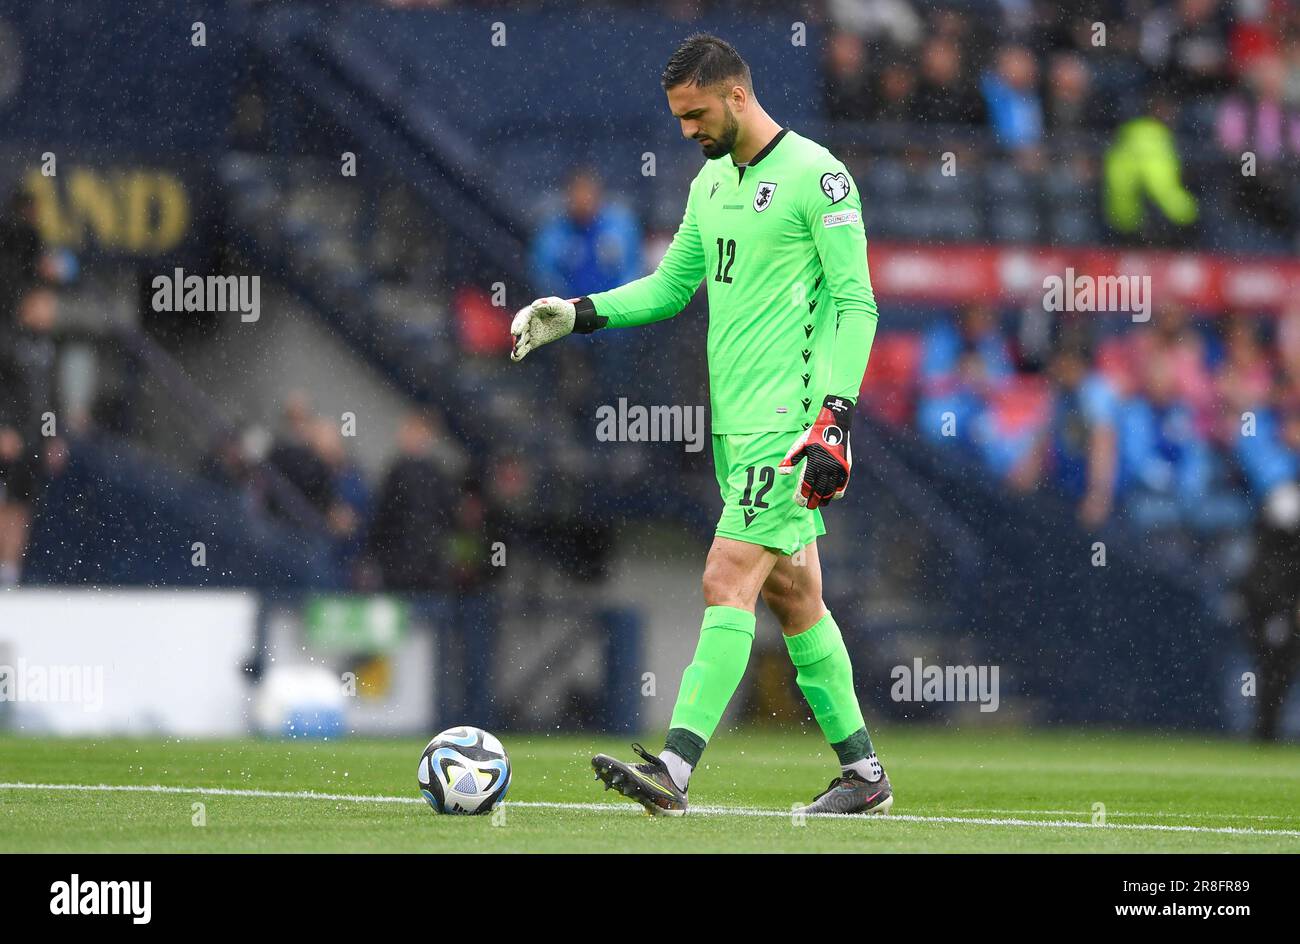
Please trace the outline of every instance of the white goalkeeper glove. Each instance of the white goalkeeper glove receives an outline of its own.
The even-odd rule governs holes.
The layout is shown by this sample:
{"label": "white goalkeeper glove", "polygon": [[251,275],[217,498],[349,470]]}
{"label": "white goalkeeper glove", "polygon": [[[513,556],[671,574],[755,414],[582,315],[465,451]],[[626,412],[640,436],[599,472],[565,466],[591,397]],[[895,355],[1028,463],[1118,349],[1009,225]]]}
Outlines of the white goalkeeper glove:
{"label": "white goalkeeper glove", "polygon": [[563,337],[573,332],[576,318],[575,300],[567,300],[552,296],[538,299],[517,312],[512,322],[511,333],[514,339],[511,356],[511,361],[518,362],[534,349]]}

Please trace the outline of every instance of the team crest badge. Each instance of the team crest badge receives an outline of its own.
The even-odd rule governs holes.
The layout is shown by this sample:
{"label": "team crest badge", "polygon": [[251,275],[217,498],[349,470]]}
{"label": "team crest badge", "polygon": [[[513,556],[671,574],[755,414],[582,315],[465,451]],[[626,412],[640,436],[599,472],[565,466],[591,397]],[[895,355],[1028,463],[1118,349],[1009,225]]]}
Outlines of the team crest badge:
{"label": "team crest badge", "polygon": [[760,182],[756,191],[753,204],[753,209],[757,212],[762,212],[771,204],[777,184],[770,182]]}

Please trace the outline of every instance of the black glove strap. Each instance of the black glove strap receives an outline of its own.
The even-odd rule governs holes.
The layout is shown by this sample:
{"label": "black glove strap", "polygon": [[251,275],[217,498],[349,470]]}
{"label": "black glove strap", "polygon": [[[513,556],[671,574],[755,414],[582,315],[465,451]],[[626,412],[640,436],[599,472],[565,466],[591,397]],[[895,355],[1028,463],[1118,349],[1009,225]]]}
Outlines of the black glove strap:
{"label": "black glove strap", "polygon": [[854,401],[847,398],[827,395],[824,400],[823,408],[831,411],[840,425],[847,429],[850,424]]}
{"label": "black glove strap", "polygon": [[605,326],[608,321],[607,317],[596,314],[595,307],[589,297],[583,296],[575,301],[575,316],[574,333],[589,334]]}

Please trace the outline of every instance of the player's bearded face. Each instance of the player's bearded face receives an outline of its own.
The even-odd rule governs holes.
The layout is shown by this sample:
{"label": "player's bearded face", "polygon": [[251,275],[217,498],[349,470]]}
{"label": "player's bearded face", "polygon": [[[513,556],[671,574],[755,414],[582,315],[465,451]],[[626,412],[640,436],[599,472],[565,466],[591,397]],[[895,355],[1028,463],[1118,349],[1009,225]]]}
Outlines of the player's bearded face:
{"label": "player's bearded face", "polygon": [[722,108],[722,130],[715,135],[709,133],[702,128],[695,136],[695,140],[699,141],[704,155],[708,159],[713,160],[730,154],[735,147],[739,131],[739,123],[727,103],[723,101]]}

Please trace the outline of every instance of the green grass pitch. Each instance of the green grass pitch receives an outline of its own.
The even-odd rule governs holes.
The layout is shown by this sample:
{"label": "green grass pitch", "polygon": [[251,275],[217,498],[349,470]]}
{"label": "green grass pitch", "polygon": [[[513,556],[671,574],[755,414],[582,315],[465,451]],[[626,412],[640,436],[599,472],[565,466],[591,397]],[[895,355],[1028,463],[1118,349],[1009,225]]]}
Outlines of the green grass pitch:
{"label": "green grass pitch", "polygon": [[[412,740],[264,741],[0,739],[0,852],[300,852],[599,851],[603,852],[812,851],[897,852],[1300,852],[1300,749],[1180,736],[1073,733],[976,732],[896,726],[875,733],[898,798],[889,817],[809,819],[798,825],[789,808],[824,788],[835,768],[820,738],[805,732],[721,732],[692,783],[693,812],[682,820],[652,819],[593,780],[588,758],[598,750],[629,756],[624,739],[578,736],[504,735],[515,775],[502,817],[438,817],[419,799],[414,772],[423,743]],[[1094,804],[1105,804],[1105,823],[1095,822]],[[206,825],[193,824],[199,802]]]}

